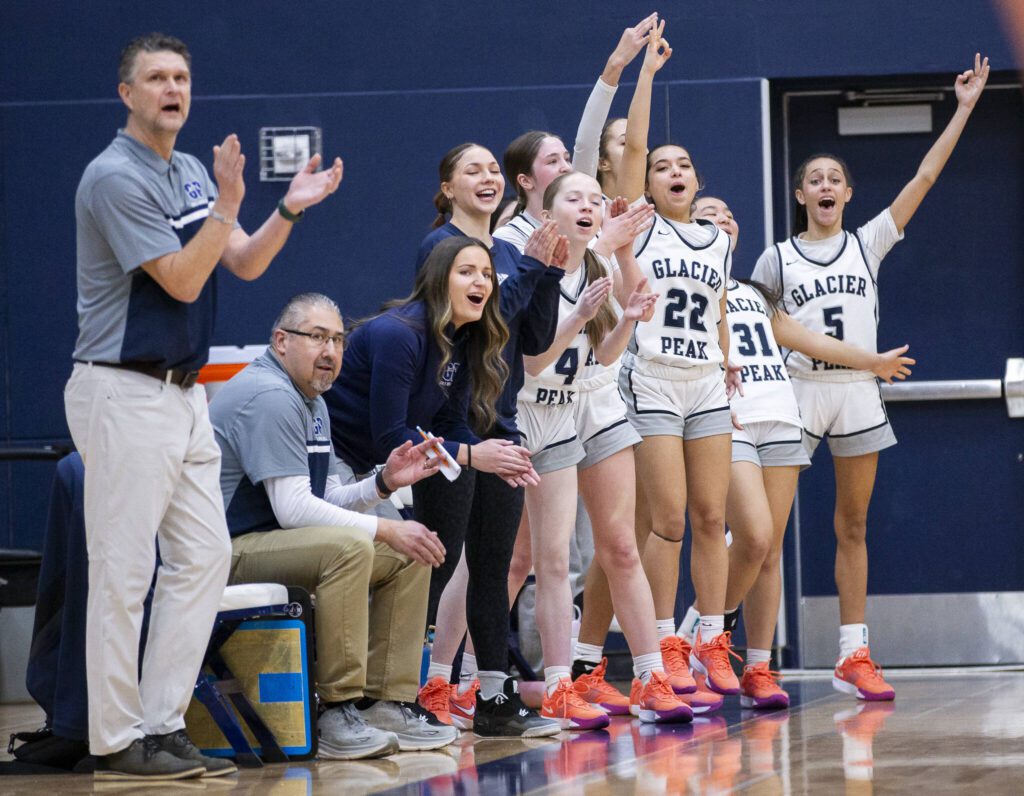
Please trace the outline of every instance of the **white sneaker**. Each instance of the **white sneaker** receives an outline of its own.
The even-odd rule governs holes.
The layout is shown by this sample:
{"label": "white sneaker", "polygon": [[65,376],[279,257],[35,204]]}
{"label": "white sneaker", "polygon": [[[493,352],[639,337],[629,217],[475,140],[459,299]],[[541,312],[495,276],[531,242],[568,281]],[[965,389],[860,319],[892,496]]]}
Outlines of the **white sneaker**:
{"label": "white sneaker", "polygon": [[362,719],[371,726],[397,737],[400,751],[422,751],[443,748],[458,738],[458,728],[441,723],[433,714],[414,703],[409,703],[379,700],[369,707],[359,710]]}
{"label": "white sneaker", "polygon": [[318,756],[324,759],[347,760],[385,756],[399,751],[399,741],[395,734],[368,725],[352,702],[346,702],[339,706],[326,710],[318,720],[319,747]]}

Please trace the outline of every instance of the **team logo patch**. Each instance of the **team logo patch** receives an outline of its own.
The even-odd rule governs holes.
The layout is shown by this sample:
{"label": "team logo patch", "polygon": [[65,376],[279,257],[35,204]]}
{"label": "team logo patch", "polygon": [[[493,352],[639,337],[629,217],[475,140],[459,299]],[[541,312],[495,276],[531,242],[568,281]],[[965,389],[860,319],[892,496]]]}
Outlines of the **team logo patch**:
{"label": "team logo patch", "polygon": [[441,385],[446,388],[451,387],[460,364],[455,362],[450,362],[445,368],[441,376]]}
{"label": "team logo patch", "polygon": [[191,181],[184,184],[184,189],[189,198],[195,200],[201,198],[203,193],[202,187],[199,181]]}
{"label": "team logo patch", "polygon": [[314,435],[318,438],[322,436],[323,432],[323,420],[319,417],[315,417],[313,421],[313,427]]}
{"label": "team logo patch", "polygon": [[501,273],[497,273],[497,277],[499,285],[503,283],[508,276],[508,274]]}

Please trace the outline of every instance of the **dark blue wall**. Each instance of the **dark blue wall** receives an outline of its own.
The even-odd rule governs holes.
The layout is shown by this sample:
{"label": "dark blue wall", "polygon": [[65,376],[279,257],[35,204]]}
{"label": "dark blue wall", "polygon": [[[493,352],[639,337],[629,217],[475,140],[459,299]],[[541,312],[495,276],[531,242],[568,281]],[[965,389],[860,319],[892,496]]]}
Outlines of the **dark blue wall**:
{"label": "dark blue wall", "polygon": [[[448,0],[424,4],[371,4],[338,2],[242,3],[44,2],[7,1],[0,8],[0,362],[0,445],[66,440],[61,393],[75,336],[73,193],[83,168],[109,141],[125,116],[116,95],[116,65],[121,46],[134,35],[157,28],[184,38],[194,53],[194,105],[178,145],[210,162],[210,148],[229,132],[237,132],[250,159],[242,223],[251,230],[271,212],[285,185],[259,183],[255,159],[259,126],[312,124],[323,127],[325,153],[346,159],[345,180],[337,196],[311,212],[263,280],[248,285],[221,274],[222,295],[215,343],[241,344],[261,341],[284,298],[300,290],[318,289],[335,295],[348,315],[362,314],[408,289],[415,246],[430,225],[438,159],[449,146],[473,138],[498,152],[525,128],[549,128],[571,141],[586,95],[623,28],[649,12],[650,5],[629,2],[473,4]],[[737,0],[711,10],[688,4],[667,14],[675,55],[659,79],[652,122],[652,142],[666,134],[689,146],[714,192],[727,196],[744,223],[744,239],[751,258],[762,240],[761,79],[822,79],[845,75],[941,75],[945,83],[978,48],[991,54],[996,65],[1009,65],[1009,49],[988,2],[910,0],[894,9],[887,3]],[[0,545],[37,546],[49,472],[45,465],[0,465]],[[624,83],[612,112],[624,115],[632,87]]]}

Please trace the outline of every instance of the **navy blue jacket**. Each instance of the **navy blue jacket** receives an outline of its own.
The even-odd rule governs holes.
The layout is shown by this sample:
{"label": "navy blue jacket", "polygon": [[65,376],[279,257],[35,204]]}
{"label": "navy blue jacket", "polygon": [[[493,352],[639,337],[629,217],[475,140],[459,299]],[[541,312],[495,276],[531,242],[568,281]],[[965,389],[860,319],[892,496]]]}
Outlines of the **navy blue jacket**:
{"label": "navy blue jacket", "polygon": [[[428,326],[425,305],[420,301],[390,310],[359,327],[348,337],[340,376],[330,390],[323,395],[329,411],[332,440],[336,454],[358,474],[368,472],[373,466],[385,462],[390,452],[406,440],[421,441],[416,425],[446,438],[445,446],[454,459],[460,442],[472,444],[480,440],[468,428],[465,412],[468,405],[469,382],[464,353],[465,329],[454,333],[452,356],[439,382],[437,370],[441,360],[441,353]],[[450,410],[445,411],[445,433],[439,432],[438,412],[449,406],[460,407],[461,418]]]}
{"label": "navy blue jacket", "polygon": [[[531,257],[523,255],[511,243],[495,239],[490,250],[499,282],[499,308],[511,335],[502,353],[509,368],[509,377],[496,406],[497,417],[495,425],[485,436],[520,441],[516,420],[517,395],[524,383],[523,355],[534,356],[544,353],[552,344],[557,329],[560,281],[565,273],[562,269],[548,266]],[[419,249],[416,266],[418,271],[434,247],[446,237],[466,235],[449,221],[426,236]],[[452,435],[446,413],[435,433],[446,436]],[[463,414],[461,406],[450,413],[456,418]]]}

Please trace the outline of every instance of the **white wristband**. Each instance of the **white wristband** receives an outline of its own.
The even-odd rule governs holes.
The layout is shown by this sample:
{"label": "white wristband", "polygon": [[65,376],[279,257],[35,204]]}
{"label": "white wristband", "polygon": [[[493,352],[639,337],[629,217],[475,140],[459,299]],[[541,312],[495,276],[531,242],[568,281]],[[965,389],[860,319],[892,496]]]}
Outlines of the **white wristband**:
{"label": "white wristband", "polygon": [[223,224],[232,226],[236,223],[236,218],[229,218],[222,214],[212,207],[209,210],[209,217]]}

